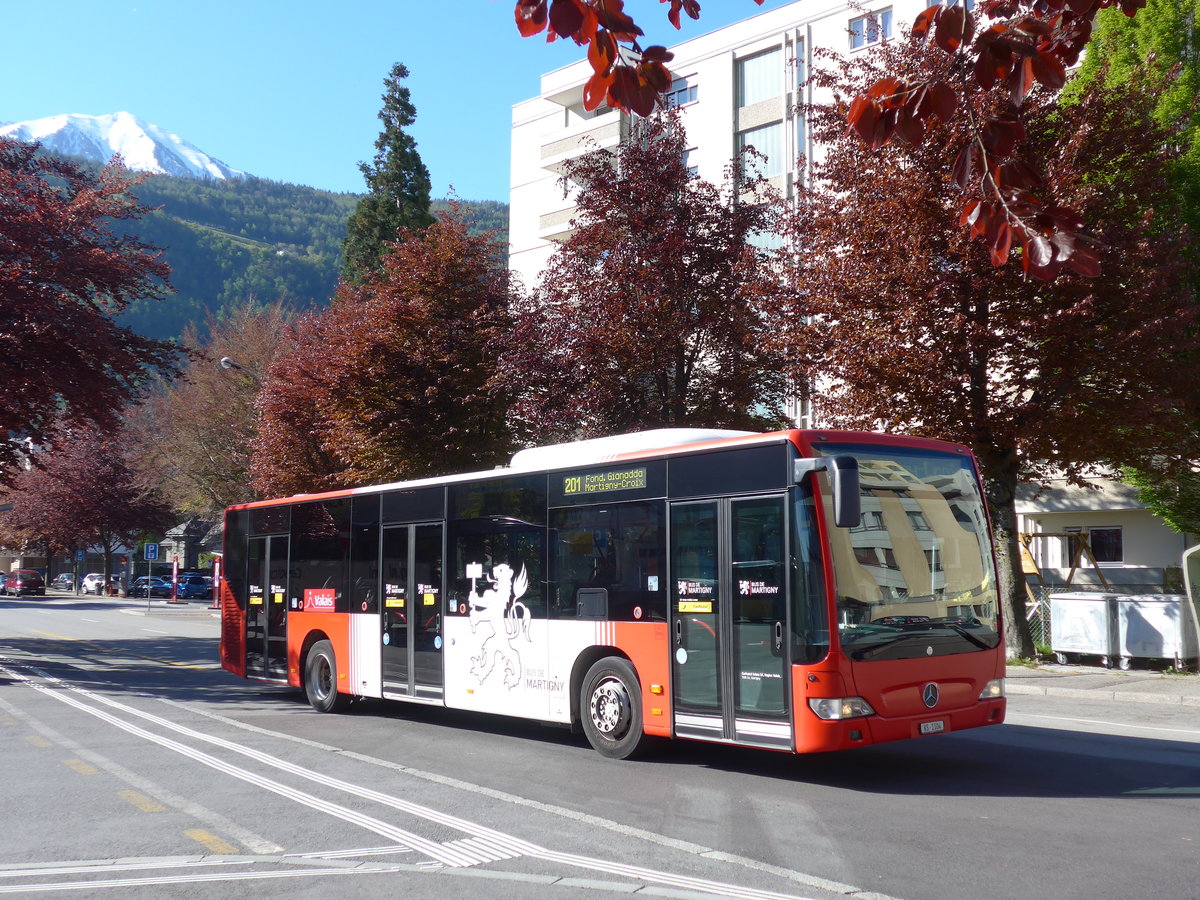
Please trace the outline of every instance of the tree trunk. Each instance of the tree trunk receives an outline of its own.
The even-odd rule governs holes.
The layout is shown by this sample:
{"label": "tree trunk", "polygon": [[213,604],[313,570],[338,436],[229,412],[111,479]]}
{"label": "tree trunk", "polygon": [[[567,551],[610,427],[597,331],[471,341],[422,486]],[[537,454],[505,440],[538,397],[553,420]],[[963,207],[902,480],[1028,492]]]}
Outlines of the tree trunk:
{"label": "tree trunk", "polygon": [[1008,658],[1033,658],[1036,653],[1026,614],[1026,584],[1022,569],[1015,501],[1018,478],[1018,467],[1015,454],[1010,451],[996,454],[980,460],[983,470],[984,486],[990,511],[1000,598],[1007,654]]}

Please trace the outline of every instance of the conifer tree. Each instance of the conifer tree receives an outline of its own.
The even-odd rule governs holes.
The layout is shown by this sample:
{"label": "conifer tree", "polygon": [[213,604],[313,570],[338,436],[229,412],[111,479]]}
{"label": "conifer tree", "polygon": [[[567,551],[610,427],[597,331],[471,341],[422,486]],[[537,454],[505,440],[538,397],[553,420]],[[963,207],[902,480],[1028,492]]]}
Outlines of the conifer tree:
{"label": "conifer tree", "polygon": [[430,210],[430,176],[417,151],[415,140],[405,130],[415,122],[416,110],[410,99],[410,90],[401,83],[410,73],[402,63],[395,63],[385,81],[382,108],[378,117],[385,125],[375,143],[376,154],[372,163],[362,162],[359,166],[369,189],[348,221],[347,234],[343,244],[343,278],[360,282],[367,274],[378,269],[385,244],[398,240],[401,232],[418,232],[429,226],[434,220]]}

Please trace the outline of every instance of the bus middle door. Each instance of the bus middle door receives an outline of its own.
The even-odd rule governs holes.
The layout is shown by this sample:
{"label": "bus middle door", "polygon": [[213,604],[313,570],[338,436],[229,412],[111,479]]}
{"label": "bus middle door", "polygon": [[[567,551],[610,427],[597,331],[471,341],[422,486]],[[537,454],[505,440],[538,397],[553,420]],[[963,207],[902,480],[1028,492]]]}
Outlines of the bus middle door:
{"label": "bus middle door", "polygon": [[671,508],[671,608],[673,635],[674,728],[678,736],[788,749],[794,744],[789,714],[786,601],[786,504],[783,495],[672,503]]}
{"label": "bus middle door", "polygon": [[384,529],[381,572],[384,602],[382,611],[383,647],[382,658],[384,695],[440,700],[443,694],[442,649],[442,588],[443,530],[440,524],[392,526]]}

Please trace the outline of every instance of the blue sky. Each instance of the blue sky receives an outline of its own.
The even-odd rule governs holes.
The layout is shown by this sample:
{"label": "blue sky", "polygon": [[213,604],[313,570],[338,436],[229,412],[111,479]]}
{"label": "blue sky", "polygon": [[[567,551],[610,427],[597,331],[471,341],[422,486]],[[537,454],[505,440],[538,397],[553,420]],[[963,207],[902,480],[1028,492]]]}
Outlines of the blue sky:
{"label": "blue sky", "polygon": [[[125,110],[177,134],[230,165],[257,176],[336,191],[361,191],[364,185],[356,164],[373,156],[384,79],[395,61],[410,69],[409,87],[419,115],[411,131],[432,177],[434,196],[445,196],[452,186],[461,198],[507,201],[512,105],[539,93],[539,75],[583,57],[574,43],[520,38],[513,23],[514,0],[192,0],[6,0],[3,4],[6,38],[0,64],[0,122],[24,121],[62,113],[106,114]],[[700,22],[685,20],[681,33],[670,27],[660,0],[627,0],[626,8],[646,31],[649,43],[671,44],[783,4],[788,0],[705,0]]]}

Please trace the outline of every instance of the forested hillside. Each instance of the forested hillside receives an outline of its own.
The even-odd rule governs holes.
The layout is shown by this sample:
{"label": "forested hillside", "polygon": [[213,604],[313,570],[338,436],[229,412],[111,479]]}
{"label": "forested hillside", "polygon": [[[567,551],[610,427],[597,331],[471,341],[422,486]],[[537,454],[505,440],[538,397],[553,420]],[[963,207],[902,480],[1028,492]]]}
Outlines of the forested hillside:
{"label": "forested hillside", "polygon": [[[133,224],[134,232],[148,243],[164,248],[173,271],[171,282],[176,292],[160,302],[141,301],[132,305],[121,321],[140,333],[161,338],[177,337],[188,323],[203,323],[206,314],[238,305],[251,295],[266,303],[283,297],[290,308],[301,309],[326,305],[336,285],[340,263],[340,248],[348,219],[358,201],[358,195],[334,193],[252,177],[227,181],[206,181],[166,176],[151,176],[135,190],[144,203],[160,208]],[[508,205],[494,201],[462,202],[475,232],[498,229],[498,240],[506,245]],[[433,204],[435,214],[449,204],[441,199]]]}

